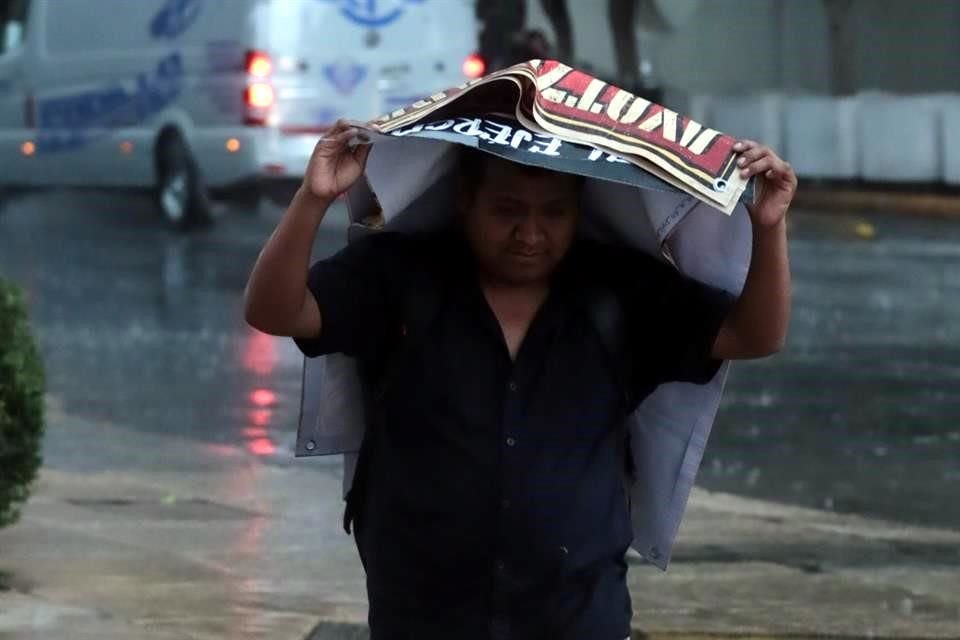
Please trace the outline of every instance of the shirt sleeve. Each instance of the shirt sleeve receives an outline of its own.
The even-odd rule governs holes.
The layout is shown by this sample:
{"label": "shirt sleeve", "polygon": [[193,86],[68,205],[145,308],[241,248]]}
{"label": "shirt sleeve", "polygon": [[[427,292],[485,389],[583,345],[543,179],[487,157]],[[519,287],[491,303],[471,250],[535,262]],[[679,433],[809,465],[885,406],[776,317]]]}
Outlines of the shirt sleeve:
{"label": "shirt sleeve", "polygon": [[308,358],[335,352],[361,358],[374,358],[385,346],[399,328],[397,318],[398,308],[396,276],[402,268],[402,242],[398,234],[382,232],[360,238],[329,258],[317,261],[311,266],[308,276],[308,288],[316,300],[321,316],[321,330],[318,336],[307,338],[293,338],[296,345]]}
{"label": "shirt sleeve", "polygon": [[713,345],[735,298],[732,294],[683,275],[672,266],[640,252],[629,251],[619,255],[617,269],[628,323],[626,356],[631,359],[628,369],[633,372],[632,378],[638,385],[647,389],[658,384],[675,381],[705,384],[713,378],[723,361],[711,356]]}

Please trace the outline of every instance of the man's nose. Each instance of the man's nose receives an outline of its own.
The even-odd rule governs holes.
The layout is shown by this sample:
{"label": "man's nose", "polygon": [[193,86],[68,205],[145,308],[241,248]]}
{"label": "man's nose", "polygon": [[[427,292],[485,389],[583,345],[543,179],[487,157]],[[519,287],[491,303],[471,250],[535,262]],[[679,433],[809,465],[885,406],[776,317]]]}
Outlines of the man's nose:
{"label": "man's nose", "polygon": [[517,239],[528,245],[535,245],[540,243],[544,238],[544,234],[536,216],[532,215],[525,216],[516,229],[516,233]]}

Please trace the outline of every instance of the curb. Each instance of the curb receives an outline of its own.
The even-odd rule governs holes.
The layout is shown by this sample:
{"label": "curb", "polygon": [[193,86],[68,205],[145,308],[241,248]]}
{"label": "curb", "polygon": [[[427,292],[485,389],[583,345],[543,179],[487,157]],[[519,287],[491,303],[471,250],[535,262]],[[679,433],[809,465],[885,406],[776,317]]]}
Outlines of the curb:
{"label": "curb", "polygon": [[960,193],[937,193],[932,190],[928,191],[887,190],[879,187],[875,189],[861,189],[851,187],[808,185],[801,183],[794,198],[794,205],[802,208],[832,211],[895,213],[954,219],[960,219]]}
{"label": "curb", "polygon": [[[736,633],[684,632],[645,632],[639,628],[633,628],[631,632],[631,640],[813,640],[827,637],[837,640],[894,640],[894,636],[858,635],[832,635],[828,636],[800,633],[779,633],[775,634],[746,632],[740,634]],[[303,640],[369,640],[370,636],[366,624],[337,622],[329,622],[321,620]]]}
{"label": "curb", "polygon": [[321,620],[309,633],[304,640],[369,640],[369,632],[367,624],[335,622],[329,622]]}

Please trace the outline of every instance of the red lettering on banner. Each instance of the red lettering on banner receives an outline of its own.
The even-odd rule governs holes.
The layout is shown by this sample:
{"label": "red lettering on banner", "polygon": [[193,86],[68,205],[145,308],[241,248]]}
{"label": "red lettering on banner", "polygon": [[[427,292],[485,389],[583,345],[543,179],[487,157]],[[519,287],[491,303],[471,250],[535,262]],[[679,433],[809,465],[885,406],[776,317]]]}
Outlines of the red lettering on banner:
{"label": "red lettering on banner", "polygon": [[713,144],[722,134],[671,110],[655,104],[560,63],[546,63],[541,66],[537,84],[540,95],[537,100],[538,110],[550,119],[550,115],[563,119],[553,123],[563,128],[567,121],[572,129],[580,129],[577,124],[596,127],[596,134],[630,146],[631,137],[639,143],[648,142],[665,151],[673,153],[714,176],[724,166],[731,152],[732,139],[724,135],[727,144],[717,146]]}

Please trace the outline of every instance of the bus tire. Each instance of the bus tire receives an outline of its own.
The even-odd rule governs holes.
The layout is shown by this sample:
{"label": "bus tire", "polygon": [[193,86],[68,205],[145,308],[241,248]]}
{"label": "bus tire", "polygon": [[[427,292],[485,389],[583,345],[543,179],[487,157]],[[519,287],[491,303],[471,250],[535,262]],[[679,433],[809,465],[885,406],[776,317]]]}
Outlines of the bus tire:
{"label": "bus tire", "polygon": [[156,198],[159,211],[168,225],[177,230],[184,231],[209,225],[213,220],[211,202],[201,174],[193,157],[181,136],[174,131],[161,136],[158,144],[156,156],[156,173],[157,177]]}
{"label": "bus tire", "polygon": [[0,187],[0,214],[14,201],[14,199],[22,195],[27,190],[17,187]]}

